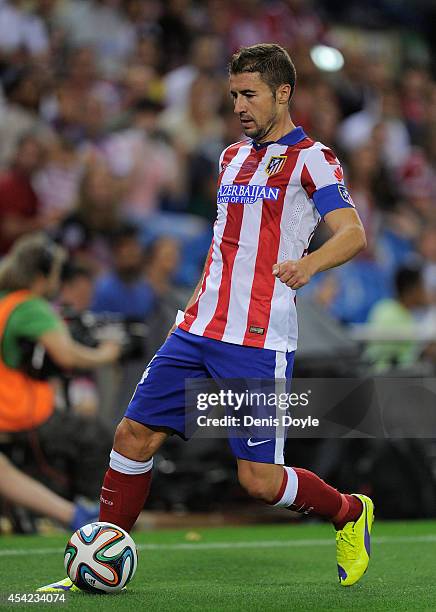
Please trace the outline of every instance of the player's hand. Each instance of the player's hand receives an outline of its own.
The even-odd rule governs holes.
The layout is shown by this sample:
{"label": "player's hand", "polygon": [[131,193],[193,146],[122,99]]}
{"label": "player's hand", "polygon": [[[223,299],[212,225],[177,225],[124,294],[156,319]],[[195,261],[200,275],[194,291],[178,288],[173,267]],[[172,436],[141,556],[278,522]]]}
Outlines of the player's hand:
{"label": "player's hand", "polygon": [[308,257],[297,260],[290,260],[274,264],[271,272],[282,282],[292,289],[295,290],[307,284],[314,273],[311,267],[310,261]]}

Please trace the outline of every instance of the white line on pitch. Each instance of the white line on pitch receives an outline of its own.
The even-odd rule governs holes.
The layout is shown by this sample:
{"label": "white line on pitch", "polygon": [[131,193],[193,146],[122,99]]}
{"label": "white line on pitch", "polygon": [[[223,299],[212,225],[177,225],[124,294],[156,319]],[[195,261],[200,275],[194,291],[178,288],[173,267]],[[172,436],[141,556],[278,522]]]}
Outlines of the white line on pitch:
{"label": "white line on pitch", "polygon": [[[308,539],[286,540],[249,541],[231,542],[210,542],[163,544],[138,544],[138,550],[150,551],[205,550],[265,548],[292,548],[334,545],[334,538],[328,539]],[[436,543],[436,535],[424,535],[420,536],[394,536],[376,537],[372,539],[374,544],[429,543]],[[34,555],[59,554],[63,552],[63,548],[54,548],[7,549],[0,550],[0,557]]]}

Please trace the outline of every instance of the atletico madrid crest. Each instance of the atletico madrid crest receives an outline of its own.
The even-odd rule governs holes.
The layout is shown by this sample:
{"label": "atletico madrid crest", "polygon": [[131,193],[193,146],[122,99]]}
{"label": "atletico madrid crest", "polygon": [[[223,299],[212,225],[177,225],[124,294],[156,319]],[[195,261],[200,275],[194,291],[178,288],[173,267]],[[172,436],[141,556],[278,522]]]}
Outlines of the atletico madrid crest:
{"label": "atletico madrid crest", "polygon": [[269,176],[279,173],[282,170],[287,159],[287,155],[279,155],[277,156],[272,156],[266,166],[265,171]]}

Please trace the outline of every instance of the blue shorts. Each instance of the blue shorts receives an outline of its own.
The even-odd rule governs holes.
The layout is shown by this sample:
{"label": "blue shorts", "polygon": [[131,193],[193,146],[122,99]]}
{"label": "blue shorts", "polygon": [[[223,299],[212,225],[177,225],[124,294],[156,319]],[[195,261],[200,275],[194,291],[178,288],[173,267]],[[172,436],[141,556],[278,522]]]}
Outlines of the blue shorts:
{"label": "blue shorts", "polygon": [[[125,413],[126,417],[148,426],[169,428],[186,439],[185,412],[185,379],[265,379],[269,380],[282,379],[291,380],[295,352],[286,353],[267,349],[263,349],[224,342],[192,334],[177,328],[160,348],[147,366]],[[273,436],[266,439],[254,438],[228,437],[232,452],[238,458],[256,462],[284,464],[283,450],[286,432],[282,427],[275,427]],[[275,407],[270,408],[275,413]]]}

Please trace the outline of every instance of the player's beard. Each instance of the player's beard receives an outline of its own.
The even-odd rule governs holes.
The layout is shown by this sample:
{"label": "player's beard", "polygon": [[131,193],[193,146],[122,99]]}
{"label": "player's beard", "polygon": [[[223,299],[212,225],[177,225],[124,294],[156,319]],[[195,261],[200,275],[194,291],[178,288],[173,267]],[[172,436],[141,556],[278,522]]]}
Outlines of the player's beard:
{"label": "player's beard", "polygon": [[276,113],[270,117],[268,122],[262,126],[258,125],[255,119],[251,119],[255,125],[251,128],[245,129],[242,123],[242,127],[245,135],[251,138],[257,142],[267,136],[273,128],[275,124],[276,120]]}

